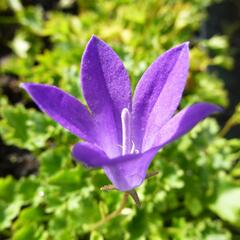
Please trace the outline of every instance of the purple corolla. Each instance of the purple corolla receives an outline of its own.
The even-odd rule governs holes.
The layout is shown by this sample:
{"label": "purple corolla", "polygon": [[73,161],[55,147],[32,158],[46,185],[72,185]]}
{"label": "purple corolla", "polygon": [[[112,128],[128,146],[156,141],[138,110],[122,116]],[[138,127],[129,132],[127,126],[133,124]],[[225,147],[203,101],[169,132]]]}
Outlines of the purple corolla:
{"label": "purple corolla", "polygon": [[72,153],[75,158],[90,167],[102,167],[114,186],[121,191],[131,191],[142,183],[146,176],[147,170],[153,158],[162,147],[180,137],[189,131],[199,122],[211,114],[221,110],[218,106],[207,103],[198,103],[188,107],[175,114],[183,92],[187,77],[189,65],[189,50],[188,43],[184,43],[169,50],[155,60],[142,76],[136,88],[133,99],[132,98],[130,82],[126,69],[116,53],[103,41],[94,36],[90,40],[83,55],[81,69],[81,86],[88,108],[72,96],[54,86],[32,83],[25,83],[21,85],[28,93],[43,112],[47,113],[50,117],[72,133],[85,141],[77,143],[73,148]]}

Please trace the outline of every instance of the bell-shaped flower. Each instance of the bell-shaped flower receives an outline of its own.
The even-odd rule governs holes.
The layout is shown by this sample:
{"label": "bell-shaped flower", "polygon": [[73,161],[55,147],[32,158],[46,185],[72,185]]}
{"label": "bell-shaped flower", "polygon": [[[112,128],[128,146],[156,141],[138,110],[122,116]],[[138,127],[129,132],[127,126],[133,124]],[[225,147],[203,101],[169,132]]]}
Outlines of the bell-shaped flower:
{"label": "bell-shaped flower", "polygon": [[121,191],[131,191],[144,181],[149,166],[156,153],[167,144],[177,139],[189,131],[199,122],[211,114],[221,110],[218,106],[207,103],[198,103],[188,107],[175,114],[182,96],[187,77],[189,66],[189,47],[187,42],[169,50],[155,60],[146,71],[138,83],[133,99],[128,74],[117,54],[103,41],[94,36],[90,40],[83,55],[81,67],[81,86],[88,108],[72,96],[54,86],[32,83],[25,83],[21,85],[28,93],[43,112],[47,113],[50,117],[72,133],[85,141],[77,143],[73,148],[72,153],[75,158],[90,167],[103,168],[107,176],[115,187]]}

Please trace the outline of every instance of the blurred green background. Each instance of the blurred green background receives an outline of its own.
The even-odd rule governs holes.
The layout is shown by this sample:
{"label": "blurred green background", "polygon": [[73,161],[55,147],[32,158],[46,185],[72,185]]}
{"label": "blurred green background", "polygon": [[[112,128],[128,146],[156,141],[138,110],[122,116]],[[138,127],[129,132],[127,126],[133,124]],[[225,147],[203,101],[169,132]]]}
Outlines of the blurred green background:
{"label": "blurred green background", "polygon": [[[29,240],[72,240],[83,239],[100,240],[104,239],[177,240],[240,240],[240,140],[239,136],[240,112],[239,98],[240,94],[239,74],[240,64],[240,5],[238,0],[148,0],[144,1],[128,0],[102,1],[66,0],[54,1],[0,0],[1,68],[0,93],[0,239]],[[213,117],[205,120],[184,137],[164,148],[155,158],[149,170],[159,170],[159,175],[146,181],[137,190],[142,202],[142,208],[138,210],[130,199],[122,214],[98,229],[90,230],[90,226],[118,207],[123,194],[117,191],[103,192],[99,190],[102,185],[109,183],[102,170],[87,169],[73,161],[70,152],[71,146],[77,142],[76,138],[42,114],[27,95],[19,87],[20,82],[31,82],[53,84],[69,92],[84,101],[79,86],[79,69],[82,54],[87,42],[93,33],[111,45],[121,58],[129,72],[133,88],[148,65],[158,56],[166,50],[184,41],[191,41],[191,69],[181,106],[201,101],[207,101],[221,105],[226,109],[217,119]]]}

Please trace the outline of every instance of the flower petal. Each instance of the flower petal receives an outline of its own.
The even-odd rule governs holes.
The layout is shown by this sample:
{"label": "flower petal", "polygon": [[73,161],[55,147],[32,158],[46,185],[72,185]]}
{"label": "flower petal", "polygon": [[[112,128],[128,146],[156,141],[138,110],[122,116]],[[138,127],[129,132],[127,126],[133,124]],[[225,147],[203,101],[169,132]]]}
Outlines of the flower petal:
{"label": "flower petal", "polygon": [[191,130],[196,124],[204,119],[211,114],[218,112],[223,109],[218,106],[213,104],[205,103],[198,103],[191,106],[187,107],[178,113],[167,123],[160,129],[154,133],[145,137],[143,143],[143,151],[156,147],[160,148],[169,143],[177,139]]}
{"label": "flower petal", "polygon": [[133,105],[133,117],[134,137],[134,141],[138,149],[141,150],[141,142],[145,134],[150,136],[155,131],[155,127],[160,128],[169,120],[176,110],[182,95],[183,90],[186,82],[189,65],[189,50],[188,43],[184,43],[169,50],[158,58],[146,71],[137,85],[134,96]]}
{"label": "flower petal", "polygon": [[96,167],[94,168],[101,167],[107,164],[110,160],[102,149],[101,149],[96,145],[86,142],[80,142],[76,144],[75,144],[72,150],[72,154],[75,159],[81,162],[85,165],[89,167]]}
{"label": "flower petal", "polygon": [[158,148],[154,148],[144,153],[132,155],[126,155],[113,159],[111,159],[112,164],[108,164],[103,167],[106,174],[111,181],[115,187],[121,191],[128,191],[133,189],[141,185],[144,180],[146,176],[147,171],[150,164],[156,154],[158,150]]}
{"label": "flower petal", "polygon": [[135,188],[140,185],[141,185],[145,178],[147,170],[153,158],[160,148],[182,136],[193,128],[197,123],[213,113],[221,111],[220,107],[213,104],[203,103],[198,103],[184,109],[177,114],[156,134],[150,138],[145,140],[143,145],[145,152],[140,154],[134,154],[126,155],[110,159],[100,148],[95,145],[87,143],[79,143],[74,146],[73,151],[73,156],[88,166],[93,167],[103,167],[106,174],[116,188],[122,191],[128,191]]}
{"label": "flower petal", "polygon": [[[120,154],[120,150],[117,145],[121,144],[121,112],[123,108],[131,109],[131,89],[128,75],[121,61],[117,55],[106,43],[94,36],[90,40],[83,55],[81,71],[81,78],[83,93],[96,122],[98,129],[98,135],[101,147],[103,147],[107,152],[111,156]],[[108,146],[114,146],[115,150],[112,153]]]}
{"label": "flower petal", "polygon": [[71,132],[75,135],[86,140],[91,142],[95,142],[93,129],[94,131],[93,123],[90,115],[86,108],[77,99],[61,90],[56,87],[48,85],[32,83],[25,83],[20,86],[25,89],[42,111],[46,113],[54,120],[60,124]]}
{"label": "flower petal", "polygon": [[127,191],[133,189],[138,186],[144,181],[148,167],[151,161],[158,150],[158,148],[152,149],[142,154],[138,154],[126,155],[111,159],[108,158],[104,151],[95,145],[88,143],[84,143],[82,142],[77,144],[73,148],[72,153],[75,159],[79,160],[85,165],[92,167],[103,167],[107,176],[117,189],[121,191]]}

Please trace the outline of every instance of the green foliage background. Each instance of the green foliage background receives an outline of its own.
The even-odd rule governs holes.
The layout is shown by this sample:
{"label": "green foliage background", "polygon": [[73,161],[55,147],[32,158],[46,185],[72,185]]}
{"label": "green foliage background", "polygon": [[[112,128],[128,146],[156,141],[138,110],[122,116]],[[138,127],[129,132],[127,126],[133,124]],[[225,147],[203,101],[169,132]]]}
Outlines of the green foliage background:
{"label": "green foliage background", "polygon": [[[240,139],[225,139],[223,135],[231,126],[240,122],[240,106],[236,107],[236,112],[222,131],[214,117],[205,120],[184,137],[164,148],[154,159],[150,170],[160,170],[157,176],[146,181],[137,190],[142,202],[142,208],[138,209],[130,200],[120,216],[98,229],[92,230],[90,226],[118,207],[123,194],[119,192],[101,192],[99,187],[109,183],[102,170],[87,169],[73,161],[70,152],[71,146],[78,140],[35,108],[27,108],[30,100],[24,92],[21,103],[12,105],[6,95],[0,93],[0,134],[5,144],[28,150],[39,162],[38,173],[16,179],[10,176],[0,178],[0,233],[2,237],[15,240],[82,239],[100,240],[104,239],[197,240],[219,240],[240,239],[240,181],[240,163],[235,161],[240,157]],[[208,73],[207,68],[211,65],[231,68],[232,64],[227,36],[216,36],[207,40],[198,37],[202,23],[206,17],[206,7],[215,2],[214,0],[151,0],[145,1],[125,0],[107,1],[61,0],[54,10],[45,10],[36,4],[25,6],[18,0],[3,0],[0,4],[0,10],[11,9],[14,13],[14,20],[18,25],[14,38],[9,44],[13,53],[2,61],[1,74],[18,77],[19,82],[32,82],[53,84],[78,97],[84,102],[79,86],[79,66],[82,54],[88,40],[93,33],[103,39],[114,48],[121,58],[129,72],[133,87],[149,64],[166,49],[184,41],[191,40],[191,70],[181,107],[199,101],[209,101],[227,107],[228,98],[222,82],[214,73]]]}

